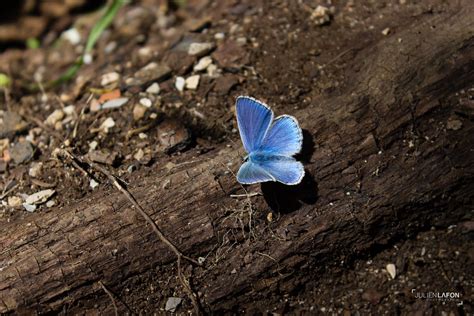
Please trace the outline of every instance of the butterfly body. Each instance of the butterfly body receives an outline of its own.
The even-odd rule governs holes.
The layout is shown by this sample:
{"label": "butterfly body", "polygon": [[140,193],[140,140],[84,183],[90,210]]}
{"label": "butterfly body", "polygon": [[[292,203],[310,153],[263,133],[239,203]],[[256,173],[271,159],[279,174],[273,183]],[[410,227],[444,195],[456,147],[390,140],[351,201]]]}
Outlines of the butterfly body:
{"label": "butterfly body", "polygon": [[304,170],[303,165],[292,157],[301,150],[303,137],[301,129],[298,124],[297,120],[293,117],[288,115],[282,115],[273,120],[273,112],[268,106],[261,102],[250,97],[238,97],[236,104],[237,121],[241,137],[244,147],[248,154],[238,172],[237,179],[240,183],[247,184],[270,181],[277,181],[289,185],[294,185],[300,183],[304,175]]}

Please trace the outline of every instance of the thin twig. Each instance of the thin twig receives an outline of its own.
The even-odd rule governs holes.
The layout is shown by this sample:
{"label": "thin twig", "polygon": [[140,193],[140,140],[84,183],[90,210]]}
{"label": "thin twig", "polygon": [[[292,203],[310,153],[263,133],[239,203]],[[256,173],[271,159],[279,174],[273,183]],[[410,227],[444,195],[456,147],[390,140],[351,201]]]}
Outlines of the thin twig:
{"label": "thin twig", "polygon": [[117,306],[113,295],[105,286],[101,281],[98,281],[99,285],[101,286],[104,291],[109,297],[112,302],[114,309],[115,315],[117,316],[119,315]]}
{"label": "thin twig", "polygon": [[196,295],[191,288],[189,281],[186,278],[181,269],[181,257],[178,257],[177,260],[178,273],[178,277],[186,292],[188,296],[191,299],[194,309],[196,315],[201,315],[201,308],[198,300]]}
{"label": "thin twig", "polygon": [[140,214],[152,227],[155,232],[163,243],[164,243],[174,252],[177,257],[178,273],[178,277],[184,288],[187,294],[190,298],[194,307],[195,312],[197,315],[201,315],[201,309],[197,297],[192,290],[188,281],[182,272],[181,267],[181,259],[183,258],[196,265],[200,266],[201,264],[195,260],[183,254],[161,231],[156,224],[151,218],[144,210],[129,191],[120,184],[116,177],[113,176],[108,170],[97,164],[91,161],[88,161],[91,167],[92,167],[106,176],[118,190],[126,196],[129,201],[133,204]]}
{"label": "thin twig", "polygon": [[263,195],[259,192],[251,192],[253,193],[241,194],[231,194],[230,197],[233,198],[247,198],[257,196]]}
{"label": "thin twig", "polygon": [[106,176],[118,190],[124,194],[127,198],[136,208],[140,214],[151,226],[162,242],[166,244],[175,254],[179,258],[183,258],[196,265],[200,266],[200,264],[195,260],[185,255],[179,250],[176,247],[161,231],[156,224],[151,218],[144,210],[136,200],[117,180],[108,170],[97,164],[91,161],[88,161],[89,165]]}
{"label": "thin twig", "polygon": [[12,186],[9,190],[5,192],[0,195],[0,200],[4,198],[10,194],[16,187],[18,187],[19,184],[16,184]]}

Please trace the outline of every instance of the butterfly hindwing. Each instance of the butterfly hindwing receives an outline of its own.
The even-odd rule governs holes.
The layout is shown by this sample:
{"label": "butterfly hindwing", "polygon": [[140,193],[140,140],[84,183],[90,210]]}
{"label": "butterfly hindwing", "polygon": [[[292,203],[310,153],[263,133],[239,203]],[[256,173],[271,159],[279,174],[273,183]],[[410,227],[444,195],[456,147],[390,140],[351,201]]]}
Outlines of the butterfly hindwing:
{"label": "butterfly hindwing", "polygon": [[239,170],[237,174],[237,179],[240,183],[245,184],[252,184],[260,182],[275,181],[275,179],[266,171],[262,167],[257,164],[249,161],[243,163]]}
{"label": "butterfly hindwing", "polygon": [[301,151],[303,139],[302,131],[298,124],[297,120],[293,116],[285,115],[277,117],[269,129],[261,147],[261,150],[272,154],[286,156],[291,156]]}
{"label": "butterfly hindwing", "polygon": [[275,180],[272,181],[277,181],[287,185],[295,185],[300,183],[305,173],[303,165],[298,161],[291,157],[281,156],[276,156],[270,155],[266,156],[263,154],[263,159],[259,158],[256,164],[266,172]]}
{"label": "butterfly hindwing", "polygon": [[245,150],[249,153],[259,149],[272,122],[273,118],[273,112],[268,106],[250,97],[241,96],[237,98],[236,105],[236,110],[238,126],[241,137]]}

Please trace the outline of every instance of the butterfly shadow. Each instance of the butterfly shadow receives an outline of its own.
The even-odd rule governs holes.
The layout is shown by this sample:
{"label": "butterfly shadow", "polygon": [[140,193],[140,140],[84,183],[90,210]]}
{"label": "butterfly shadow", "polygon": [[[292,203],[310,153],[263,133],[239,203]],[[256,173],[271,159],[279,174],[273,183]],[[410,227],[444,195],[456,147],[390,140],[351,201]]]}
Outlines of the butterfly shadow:
{"label": "butterfly shadow", "polygon": [[[274,211],[280,213],[290,213],[297,210],[304,204],[315,204],[318,198],[318,188],[317,183],[311,173],[305,170],[305,175],[300,183],[296,185],[287,185],[277,182],[265,182],[261,184],[261,190],[265,200],[269,207]],[[312,134],[303,128],[303,143],[301,152],[294,158],[305,163],[309,163],[314,150],[314,143]]]}

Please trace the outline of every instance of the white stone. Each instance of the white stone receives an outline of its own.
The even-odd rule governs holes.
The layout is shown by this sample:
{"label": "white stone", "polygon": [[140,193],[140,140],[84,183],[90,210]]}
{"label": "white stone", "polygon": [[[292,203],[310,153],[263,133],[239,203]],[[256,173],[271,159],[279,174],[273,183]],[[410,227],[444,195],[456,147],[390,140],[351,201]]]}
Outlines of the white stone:
{"label": "white stone", "polygon": [[109,72],[111,73],[104,74],[101,79],[101,84],[102,86],[106,86],[112,83],[113,83],[117,82],[120,78],[120,74],[119,74],[116,72]]}
{"label": "white stone", "polygon": [[156,83],[151,84],[146,90],[146,92],[152,94],[156,94],[156,95],[160,93],[160,88],[159,84],[155,82]]}
{"label": "white stone", "polygon": [[106,102],[99,107],[102,109],[109,109],[118,108],[122,106],[127,103],[129,99],[127,98],[116,98],[118,99],[114,99],[106,101]]}
{"label": "white stone", "polygon": [[178,91],[182,92],[184,89],[185,83],[185,79],[182,77],[177,77],[175,82],[175,86]]}
{"label": "white stone", "polygon": [[196,90],[199,84],[200,78],[200,76],[198,75],[195,75],[188,77],[185,82],[185,87],[190,90]]}
{"label": "white stone", "polygon": [[92,179],[90,181],[90,187],[93,189],[95,189],[99,184],[96,180]]}
{"label": "white stone", "polygon": [[221,40],[225,38],[225,34],[221,32],[220,33],[216,33],[214,36],[215,39],[217,40]]}
{"label": "white stone", "polygon": [[30,177],[36,177],[40,176],[42,170],[42,166],[43,166],[42,162],[33,162],[31,165],[31,166],[28,173]]}
{"label": "white stone", "polygon": [[16,196],[11,196],[9,197],[8,198],[8,205],[11,207],[17,207],[22,205],[22,199],[20,197]]}
{"label": "white stone", "polygon": [[25,203],[31,205],[40,204],[46,202],[54,193],[55,195],[55,191],[51,189],[45,189],[47,190],[43,190],[30,195],[25,199]]}
{"label": "white stone", "polygon": [[209,51],[214,47],[212,43],[191,43],[189,46],[188,50],[188,54],[191,55],[200,55],[204,54]]}
{"label": "white stone", "polygon": [[171,312],[175,312],[177,307],[181,304],[182,300],[182,298],[176,297],[169,297],[167,300],[165,308],[166,311]]}
{"label": "white stone", "polygon": [[386,265],[386,269],[392,279],[395,279],[396,275],[396,266],[392,263],[390,263]]}
{"label": "white stone", "polygon": [[115,126],[115,121],[110,117],[109,117],[101,124],[100,129],[106,133],[108,133],[109,129]]}
{"label": "white stone", "polygon": [[60,109],[56,109],[48,116],[45,122],[47,125],[54,126],[57,122],[61,121],[64,117],[64,112]]}
{"label": "white stone", "polygon": [[139,101],[140,104],[147,108],[150,108],[152,105],[152,101],[150,99],[146,98],[141,98]]}
{"label": "white stone", "polygon": [[208,76],[212,78],[216,78],[220,76],[221,71],[220,70],[215,64],[212,64],[207,67],[207,72]]}
{"label": "white stone", "polygon": [[68,116],[70,116],[74,114],[75,112],[75,107],[74,105],[70,105],[65,107],[64,106],[63,112]]}
{"label": "white stone", "polygon": [[26,204],[28,203],[23,203],[23,207],[24,207],[26,211],[30,212],[34,212],[36,210],[37,206],[36,205]]}
{"label": "white stone", "polygon": [[91,64],[93,60],[93,58],[91,54],[90,53],[86,53],[85,55],[84,53],[83,60],[84,64]]}
{"label": "white stone", "polygon": [[204,56],[206,57],[202,57],[194,67],[193,70],[196,71],[202,71],[206,69],[207,69],[208,66],[212,64],[212,58],[209,56]]}
{"label": "white stone", "polygon": [[72,28],[63,32],[62,35],[63,38],[68,41],[73,45],[76,45],[80,43],[81,39],[81,35],[77,29],[76,28]]}
{"label": "white stone", "polygon": [[98,145],[98,142],[94,140],[90,142],[89,145],[89,150],[91,151],[96,149]]}

